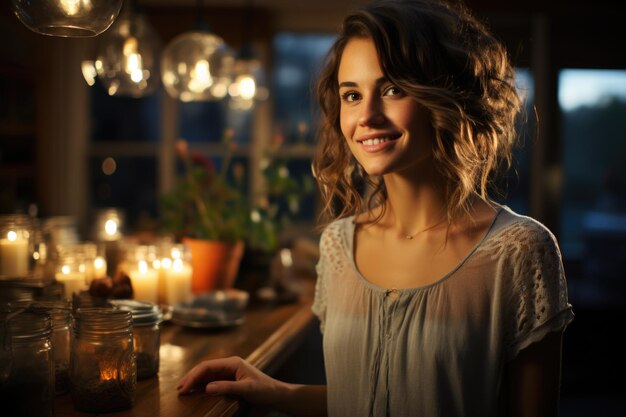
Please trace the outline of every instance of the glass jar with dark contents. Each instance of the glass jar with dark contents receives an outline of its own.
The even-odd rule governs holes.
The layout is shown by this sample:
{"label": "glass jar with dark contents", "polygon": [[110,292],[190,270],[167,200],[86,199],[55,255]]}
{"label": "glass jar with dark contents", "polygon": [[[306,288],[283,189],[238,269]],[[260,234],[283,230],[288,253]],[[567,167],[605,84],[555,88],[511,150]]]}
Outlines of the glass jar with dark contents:
{"label": "glass jar with dark contents", "polygon": [[13,309],[8,306],[2,306],[0,310],[0,402],[2,409],[2,415],[26,417],[52,417],[54,413],[54,374],[51,336],[52,332],[51,317],[45,311],[27,308]]}
{"label": "glass jar with dark contents", "polygon": [[137,300],[111,300],[110,303],[115,307],[132,313],[133,321],[134,345],[135,354],[137,361],[137,379],[144,379],[157,375],[159,368],[160,328],[163,317],[161,312],[158,306],[152,303],[136,301]]}
{"label": "glass jar with dark contents", "polygon": [[69,373],[70,351],[70,342],[71,308],[69,301],[65,300],[46,300],[32,302],[31,306],[35,308],[42,308],[50,314],[52,321],[52,342],[53,358],[55,373],[55,391],[56,395],[61,395],[69,392]]}
{"label": "glass jar with dark contents", "polygon": [[133,333],[132,316],[130,312],[112,308],[94,308],[78,308],[74,314],[72,333],[70,368],[70,390],[74,407],[80,411],[99,413],[111,412],[131,408],[134,403],[137,377],[133,341]]}

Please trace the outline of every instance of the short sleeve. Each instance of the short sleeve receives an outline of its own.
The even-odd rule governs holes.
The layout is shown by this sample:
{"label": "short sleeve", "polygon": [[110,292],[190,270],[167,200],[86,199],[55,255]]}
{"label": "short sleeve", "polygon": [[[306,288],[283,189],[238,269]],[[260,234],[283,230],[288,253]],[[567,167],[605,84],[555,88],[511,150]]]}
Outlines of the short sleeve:
{"label": "short sleeve", "polygon": [[335,221],[328,225],[322,234],[320,240],[319,260],[316,266],[317,277],[315,295],[312,310],[319,319],[321,324],[321,331],[324,332],[329,295],[329,290],[336,281],[336,277],[342,277],[345,270],[347,261],[346,257],[347,253],[351,253],[347,239],[353,234],[353,222],[354,217],[347,217]]}
{"label": "short sleeve", "polygon": [[320,256],[316,268],[317,277],[315,289],[315,294],[312,309],[313,313],[320,319],[320,327],[322,334],[324,331],[327,303],[327,298],[326,285],[329,266],[328,263],[328,229],[322,233],[320,240]]}
{"label": "short sleeve", "polygon": [[505,360],[511,360],[523,349],[531,344],[540,340],[549,333],[564,330],[574,316],[567,297],[567,286],[559,247],[553,234],[546,227],[531,219],[512,224],[506,246],[510,248],[507,261],[510,279],[504,309],[505,313],[504,346]]}

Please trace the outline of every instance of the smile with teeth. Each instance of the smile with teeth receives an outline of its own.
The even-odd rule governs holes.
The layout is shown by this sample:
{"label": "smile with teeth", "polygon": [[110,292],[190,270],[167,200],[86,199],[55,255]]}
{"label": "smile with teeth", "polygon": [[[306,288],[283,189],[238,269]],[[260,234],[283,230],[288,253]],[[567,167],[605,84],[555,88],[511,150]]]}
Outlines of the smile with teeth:
{"label": "smile with teeth", "polygon": [[360,142],[363,144],[369,146],[373,145],[377,145],[381,143],[387,142],[393,139],[389,137],[380,137],[382,138],[377,138],[367,139]]}

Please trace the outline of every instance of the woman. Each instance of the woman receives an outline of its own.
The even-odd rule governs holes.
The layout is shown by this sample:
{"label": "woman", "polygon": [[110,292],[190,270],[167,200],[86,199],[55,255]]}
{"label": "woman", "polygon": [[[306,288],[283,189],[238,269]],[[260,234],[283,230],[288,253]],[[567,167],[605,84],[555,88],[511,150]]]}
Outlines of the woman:
{"label": "woman", "polygon": [[314,310],[322,324],[327,386],[288,385],[261,373],[239,358],[202,362],[184,377],[179,388],[182,394],[201,383],[208,394],[234,394],[254,403],[269,404],[294,415],[365,416],[557,416],[558,410],[562,332],[572,318],[558,246],[552,234],[542,225],[490,200],[488,189],[498,168],[508,166],[515,137],[514,123],[521,104],[513,84],[514,73],[503,47],[463,7],[432,0],[395,0],[374,2],[344,20],[342,31],[332,48],[318,85],[318,98],[324,116],[320,148],[313,167],[326,204],[324,209],[334,220],[322,233]]}

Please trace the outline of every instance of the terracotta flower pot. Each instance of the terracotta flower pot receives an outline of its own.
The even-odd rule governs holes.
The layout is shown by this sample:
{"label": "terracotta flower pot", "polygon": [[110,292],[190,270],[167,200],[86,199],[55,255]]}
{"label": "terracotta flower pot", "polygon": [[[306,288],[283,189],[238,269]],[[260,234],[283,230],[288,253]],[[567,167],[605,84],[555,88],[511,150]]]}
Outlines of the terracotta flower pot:
{"label": "terracotta flower pot", "polygon": [[244,249],[244,243],[240,241],[235,243],[229,243],[217,241],[202,240],[190,238],[184,238],[183,243],[188,246],[191,253],[192,275],[192,293],[197,294],[207,292],[212,290],[232,288],[236,279]]}

